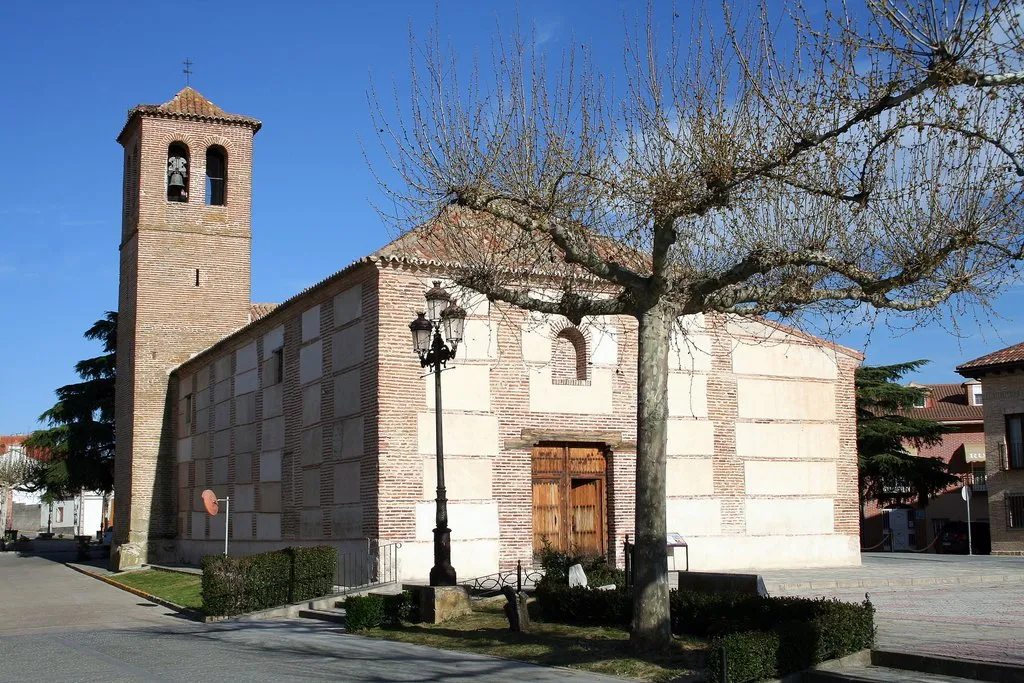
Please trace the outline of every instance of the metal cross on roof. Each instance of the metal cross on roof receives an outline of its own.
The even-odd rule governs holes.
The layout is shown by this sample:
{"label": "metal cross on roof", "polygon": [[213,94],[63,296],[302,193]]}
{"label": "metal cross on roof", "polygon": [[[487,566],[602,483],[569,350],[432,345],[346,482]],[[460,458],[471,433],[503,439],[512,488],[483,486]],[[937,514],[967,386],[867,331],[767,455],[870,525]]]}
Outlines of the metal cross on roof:
{"label": "metal cross on roof", "polygon": [[193,64],[193,62],[186,58],[183,62],[185,68],[182,70],[186,77],[186,85],[190,87],[190,75],[193,73],[190,68]]}

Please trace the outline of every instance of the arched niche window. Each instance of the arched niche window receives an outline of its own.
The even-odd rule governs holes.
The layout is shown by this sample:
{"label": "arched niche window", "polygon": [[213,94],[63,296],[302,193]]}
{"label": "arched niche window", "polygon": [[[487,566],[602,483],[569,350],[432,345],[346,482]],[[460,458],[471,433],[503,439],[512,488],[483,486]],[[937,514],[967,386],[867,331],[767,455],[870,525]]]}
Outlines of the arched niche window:
{"label": "arched niche window", "polygon": [[188,197],[189,178],[191,169],[189,151],[187,146],[180,142],[174,142],[169,145],[167,164],[167,200],[174,202],[188,202]]}
{"label": "arched niche window", "polygon": [[206,204],[221,206],[226,205],[227,157],[226,152],[223,147],[215,145],[208,148],[206,152]]}
{"label": "arched niche window", "polygon": [[556,384],[577,384],[588,379],[587,372],[588,368],[586,339],[580,330],[574,327],[566,327],[559,332],[553,341],[552,356],[552,382]]}

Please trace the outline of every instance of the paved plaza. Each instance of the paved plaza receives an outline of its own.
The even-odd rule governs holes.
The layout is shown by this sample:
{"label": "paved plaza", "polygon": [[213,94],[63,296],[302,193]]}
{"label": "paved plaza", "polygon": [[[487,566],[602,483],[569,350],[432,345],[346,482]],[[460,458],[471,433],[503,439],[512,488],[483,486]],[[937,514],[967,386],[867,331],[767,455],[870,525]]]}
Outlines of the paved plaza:
{"label": "paved plaza", "polygon": [[863,600],[867,591],[877,611],[878,637],[877,646],[882,649],[1024,665],[1024,558],[1015,557],[891,554],[866,554],[861,568],[778,571],[764,572],[765,584],[773,595],[829,596],[851,601]]}
{"label": "paved plaza", "polygon": [[300,621],[200,624],[185,620],[170,611],[41,557],[20,557],[5,552],[0,561],[0,682],[23,683],[39,681],[114,682],[157,681],[190,683],[230,681],[277,682],[304,681],[452,681],[467,680],[491,682],[554,681],[615,681],[619,679],[534,666],[506,660],[359,637],[319,622]]}
{"label": "paved plaza", "polygon": [[[61,681],[288,681],[329,680],[376,681],[612,681],[616,679],[349,635],[330,624],[304,621],[199,624],[42,557],[19,557],[8,553],[0,555],[0,682]],[[773,595],[824,595],[858,602],[868,591],[877,610],[880,648],[957,657],[1024,664],[1024,558],[967,557],[914,555],[866,555],[860,568],[764,572],[766,584]]]}

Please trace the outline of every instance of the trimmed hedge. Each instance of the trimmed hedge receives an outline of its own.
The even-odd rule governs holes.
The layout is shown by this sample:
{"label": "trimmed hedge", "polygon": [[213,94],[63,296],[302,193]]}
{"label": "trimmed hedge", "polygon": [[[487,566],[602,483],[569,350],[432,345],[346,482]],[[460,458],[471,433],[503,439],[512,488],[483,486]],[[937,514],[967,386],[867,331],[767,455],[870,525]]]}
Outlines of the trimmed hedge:
{"label": "trimmed hedge", "polygon": [[[671,629],[675,633],[713,639],[707,662],[712,681],[718,682],[721,651],[724,647],[729,659],[729,683],[782,676],[830,659],[841,657],[872,646],[874,641],[874,608],[869,601],[859,604],[842,602],[837,599],[788,597],[758,597],[739,594],[718,594],[672,591],[670,598]],[[541,615],[545,620],[584,625],[608,625],[628,628],[632,617],[632,592],[625,589],[602,591],[585,588],[570,588],[561,582],[541,581],[536,592]]]}
{"label": "trimmed hedge", "polygon": [[330,594],[333,590],[337,556],[336,550],[328,545],[306,548],[286,548],[282,550],[241,557],[212,555],[203,557],[202,594],[206,614],[220,616],[234,615],[306,600]]}
{"label": "trimmed hedge", "polygon": [[413,592],[406,590],[399,594],[391,595],[371,594],[347,597],[344,604],[346,612],[346,627],[350,632],[386,625],[398,625],[403,622],[414,622],[419,620],[417,599]]}
{"label": "trimmed hedge", "polygon": [[[758,681],[776,676],[776,656],[780,646],[780,639],[778,633],[755,631],[729,634],[713,640],[708,650],[706,662],[707,680],[711,683],[744,683],[748,681]],[[721,656],[723,647],[726,652],[728,667],[727,681],[722,679]]]}
{"label": "trimmed hedge", "polygon": [[385,621],[384,596],[376,594],[369,594],[361,596],[350,596],[345,599],[344,606],[346,612],[345,619],[345,626],[348,631],[357,631],[380,626]]}
{"label": "trimmed hedge", "polygon": [[632,616],[632,592],[621,587],[614,590],[598,590],[582,587],[557,586],[551,581],[541,580],[536,589],[536,595],[541,616],[546,621],[586,626],[616,625],[625,626],[630,623]]}

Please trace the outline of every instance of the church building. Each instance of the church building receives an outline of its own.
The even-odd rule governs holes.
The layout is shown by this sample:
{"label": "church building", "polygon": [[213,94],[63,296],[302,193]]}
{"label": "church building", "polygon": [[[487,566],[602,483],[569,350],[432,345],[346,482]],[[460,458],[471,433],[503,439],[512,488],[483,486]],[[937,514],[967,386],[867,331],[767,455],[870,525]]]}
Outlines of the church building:
{"label": "church building", "polygon": [[[443,377],[443,437],[453,564],[462,580],[529,563],[544,542],[622,561],[624,538],[633,534],[636,433],[637,322],[629,317],[584,320],[578,327],[564,318],[521,311],[451,287],[445,265],[419,247],[422,233],[414,230],[277,305],[250,302],[250,211],[253,140],[261,121],[223,111],[189,87],[164,104],[133,107],[118,140],[124,148],[124,191],[118,336],[115,567],[162,561],[192,562],[224,549],[224,513],[210,518],[200,495],[206,488],[231,501],[230,553],[241,555],[295,545],[331,544],[346,554],[365,552],[369,543],[398,543],[401,579],[423,579],[431,567],[435,492],[434,391],[414,351],[408,324],[425,308],[424,292],[439,280],[467,311],[464,338]],[[697,316],[680,321],[670,358],[667,529],[685,537],[691,570],[855,565],[860,561],[853,373],[863,357],[856,352],[764,320]]]}

